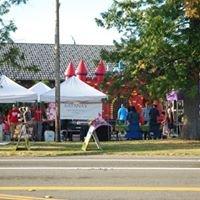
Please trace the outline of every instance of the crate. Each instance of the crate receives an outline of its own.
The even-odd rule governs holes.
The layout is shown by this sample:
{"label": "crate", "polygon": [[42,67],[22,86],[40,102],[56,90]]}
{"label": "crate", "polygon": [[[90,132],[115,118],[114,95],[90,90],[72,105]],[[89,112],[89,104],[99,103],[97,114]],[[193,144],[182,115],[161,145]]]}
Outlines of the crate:
{"label": "crate", "polygon": [[50,130],[46,130],[44,133],[44,138],[46,142],[53,142],[55,138],[55,132]]}

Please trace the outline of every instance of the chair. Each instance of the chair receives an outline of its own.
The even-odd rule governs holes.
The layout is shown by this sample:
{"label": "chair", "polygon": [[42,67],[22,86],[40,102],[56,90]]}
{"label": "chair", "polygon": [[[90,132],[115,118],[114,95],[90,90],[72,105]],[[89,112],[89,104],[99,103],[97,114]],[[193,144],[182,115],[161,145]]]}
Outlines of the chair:
{"label": "chair", "polygon": [[96,133],[99,140],[100,141],[109,141],[111,138],[111,127],[107,125],[103,125],[101,126],[96,129]]}
{"label": "chair", "polygon": [[68,135],[68,131],[66,129],[62,129],[64,130],[61,130],[60,134],[61,132],[61,141],[67,141],[69,137]]}
{"label": "chair", "polygon": [[69,123],[67,129],[69,140],[69,141],[73,141],[73,135],[79,135],[79,139],[80,137],[80,135],[81,127],[73,123]]}

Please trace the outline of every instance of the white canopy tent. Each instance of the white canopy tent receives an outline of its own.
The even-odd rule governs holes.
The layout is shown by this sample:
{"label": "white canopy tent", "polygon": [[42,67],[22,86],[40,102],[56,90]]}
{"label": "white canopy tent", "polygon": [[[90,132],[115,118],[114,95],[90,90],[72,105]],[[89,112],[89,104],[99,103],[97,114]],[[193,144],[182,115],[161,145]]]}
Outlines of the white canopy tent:
{"label": "white canopy tent", "polygon": [[[63,82],[60,85],[60,101],[63,102],[89,102],[101,102],[102,99],[107,97],[107,95],[94,88],[82,81],[78,78],[75,76],[71,76],[73,77],[68,78]],[[55,102],[55,88],[54,88],[49,91],[45,93],[40,96],[41,101],[48,102]]]}
{"label": "white canopy tent", "polygon": [[1,75],[0,78],[0,103],[7,103],[24,102],[28,102],[37,100],[37,94],[29,90],[13,81],[4,75]]}
{"label": "white canopy tent", "polygon": [[[82,81],[78,78],[76,76],[72,76],[60,84],[60,88],[61,110],[61,119],[79,119],[83,120],[94,119],[97,115],[98,117],[98,113],[102,113],[102,99],[107,97],[107,95],[94,88]],[[54,88],[49,91],[45,93],[40,96],[41,101],[48,102],[55,102],[55,88]]]}
{"label": "white canopy tent", "polygon": [[28,90],[33,92],[37,94],[38,96],[38,102],[40,102],[40,95],[45,93],[49,91],[50,90],[52,89],[46,85],[42,82],[39,82],[37,83],[30,88]]}

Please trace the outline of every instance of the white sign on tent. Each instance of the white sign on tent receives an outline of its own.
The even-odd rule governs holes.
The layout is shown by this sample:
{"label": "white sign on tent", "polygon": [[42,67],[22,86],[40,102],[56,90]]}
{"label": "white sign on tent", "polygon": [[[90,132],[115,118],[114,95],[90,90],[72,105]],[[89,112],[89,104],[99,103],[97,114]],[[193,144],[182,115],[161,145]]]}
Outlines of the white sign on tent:
{"label": "white sign on tent", "polygon": [[87,120],[91,120],[97,117],[99,113],[102,113],[102,104],[100,103],[86,103],[82,102],[78,103],[73,103],[73,102],[71,103],[62,103],[61,106],[61,119],[70,119]]}

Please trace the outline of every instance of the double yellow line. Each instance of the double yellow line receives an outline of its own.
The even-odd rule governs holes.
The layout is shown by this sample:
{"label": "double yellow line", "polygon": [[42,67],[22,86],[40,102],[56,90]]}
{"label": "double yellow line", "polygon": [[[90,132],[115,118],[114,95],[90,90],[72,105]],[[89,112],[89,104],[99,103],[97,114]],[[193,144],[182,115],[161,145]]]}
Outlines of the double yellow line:
{"label": "double yellow line", "polygon": [[160,191],[160,192],[164,191],[173,192],[200,192],[200,186],[198,187],[189,187],[183,186],[185,187],[179,187],[173,186],[169,187],[165,186],[161,187],[153,186],[155,187],[136,186],[34,186],[25,187],[23,186],[1,186],[0,189],[0,191],[138,191],[155,192]]}

